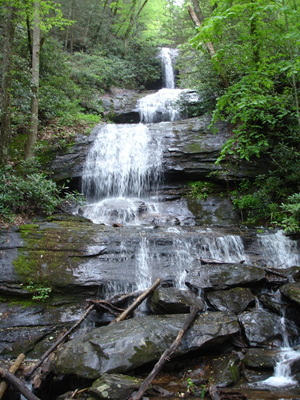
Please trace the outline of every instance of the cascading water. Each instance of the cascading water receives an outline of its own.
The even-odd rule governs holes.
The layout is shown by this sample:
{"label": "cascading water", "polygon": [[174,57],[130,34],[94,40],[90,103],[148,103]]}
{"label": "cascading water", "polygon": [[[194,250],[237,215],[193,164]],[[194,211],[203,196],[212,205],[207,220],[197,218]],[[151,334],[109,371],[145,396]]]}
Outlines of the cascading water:
{"label": "cascading water", "polygon": [[[87,205],[83,210],[83,215],[97,223],[112,224],[116,223],[128,226],[135,232],[133,249],[129,250],[125,239],[120,241],[117,253],[122,270],[106,286],[105,293],[109,296],[118,293],[148,288],[153,281],[159,277],[166,283],[181,289],[186,289],[187,272],[200,267],[205,271],[205,258],[227,263],[237,263],[244,262],[251,265],[253,254],[247,253],[241,235],[235,234],[221,233],[220,229],[200,229],[195,226],[193,231],[184,226],[183,219],[177,218],[176,226],[170,226],[170,217],[177,206],[181,216],[185,212],[188,219],[192,214],[186,207],[172,205],[172,213],[168,208],[167,201],[163,202],[159,201],[159,190],[162,180],[164,140],[150,124],[179,120],[183,117],[175,105],[184,91],[175,88],[172,60],[173,52],[162,49],[161,57],[165,65],[164,70],[166,77],[163,89],[138,101],[141,124],[110,125],[100,125],[98,135],[88,155],[82,179],[84,192],[87,198]],[[291,240],[280,231],[276,233],[257,234],[256,248],[251,253],[259,252],[268,266],[279,268],[300,264],[300,257],[296,242]],[[299,352],[293,350],[286,340],[273,376],[259,385],[271,387],[291,386],[296,384],[291,374],[290,364],[299,356]],[[90,275],[93,267],[93,281],[102,281],[102,269],[87,263]],[[139,313],[146,311],[143,305]],[[109,256],[107,256],[108,264],[109,271]]]}
{"label": "cascading water", "polygon": [[[297,386],[298,382],[292,374],[292,364],[300,361],[300,350],[291,346],[286,326],[286,321],[285,316],[281,316],[281,325],[283,346],[280,350],[278,354],[278,359],[275,367],[273,376],[257,384],[259,386],[264,386],[276,388],[289,387]],[[293,327],[296,332],[298,328]],[[283,312],[284,315],[284,309]]]}
{"label": "cascading water", "polygon": [[[143,196],[149,196],[150,190],[158,187],[161,178],[162,164],[162,143],[159,137],[151,137],[147,126],[142,124],[132,125],[116,125],[108,124],[100,128],[98,135],[88,155],[85,165],[82,181],[82,186],[88,203],[83,215],[97,223],[136,223],[140,208],[144,204],[142,200]],[[148,204],[148,209],[154,206]]]}
{"label": "cascading water", "polygon": [[160,53],[160,57],[162,61],[162,69],[163,75],[162,79],[164,88],[173,89],[175,88],[175,77],[173,63],[174,59],[176,58],[178,54],[178,49],[162,48]]}

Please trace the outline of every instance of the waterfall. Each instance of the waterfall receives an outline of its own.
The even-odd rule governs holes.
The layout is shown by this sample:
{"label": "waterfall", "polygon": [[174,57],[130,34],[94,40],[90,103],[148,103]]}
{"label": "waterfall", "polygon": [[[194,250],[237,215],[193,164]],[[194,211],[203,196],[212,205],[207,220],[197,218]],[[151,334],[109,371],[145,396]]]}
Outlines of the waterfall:
{"label": "waterfall", "polygon": [[244,246],[240,236],[228,235],[226,236],[217,237],[211,238],[205,238],[204,242],[201,246],[201,259],[210,258],[218,260],[222,260],[229,263],[238,263],[242,261],[249,262],[249,259],[245,252]]}
{"label": "waterfall", "polygon": [[163,83],[163,88],[174,89],[175,87],[175,77],[173,65],[173,61],[177,55],[178,53],[177,49],[163,48],[162,48],[160,53],[160,57],[162,61]]}
{"label": "waterfall", "polygon": [[151,209],[151,204],[145,205],[141,199],[159,186],[162,176],[162,142],[160,137],[151,136],[147,126],[142,124],[130,124],[118,125],[108,124],[99,128],[98,136],[88,154],[82,177],[82,188],[88,203],[84,210],[83,215],[97,223],[104,223],[108,224],[117,223],[124,224],[128,223],[137,224],[141,207]]}
{"label": "waterfall", "polygon": [[281,319],[282,334],[283,342],[283,347],[280,351],[278,360],[275,367],[273,376],[272,376],[259,384],[274,387],[278,387],[276,388],[291,386],[297,386],[298,382],[292,375],[291,370],[291,366],[293,362],[300,359],[300,350],[295,350],[290,346],[288,334],[286,327],[285,317],[283,316]]}
{"label": "waterfall", "polygon": [[181,94],[185,90],[177,89],[161,89],[156,93],[146,96],[140,99],[137,104],[137,109],[138,107],[141,122],[146,124],[151,123],[156,123],[166,121],[176,121],[182,118],[180,111],[176,106],[176,102],[178,102]]}
{"label": "waterfall", "polygon": [[298,247],[297,242],[292,240],[284,234],[283,230],[279,230],[278,232],[270,234],[258,234],[259,244],[261,246],[260,253],[264,256],[269,267],[286,268],[296,265],[300,265],[300,255]]}
{"label": "waterfall", "polygon": [[162,146],[159,138],[155,138],[150,136],[147,126],[140,124],[134,125],[130,124],[118,125],[108,124],[100,128],[98,135],[88,155],[85,165],[82,178],[83,184],[83,190],[86,195],[88,201],[95,199],[96,200],[107,197],[117,197],[132,196],[141,197],[144,193],[149,191],[152,185],[158,185],[161,176],[162,164]]}

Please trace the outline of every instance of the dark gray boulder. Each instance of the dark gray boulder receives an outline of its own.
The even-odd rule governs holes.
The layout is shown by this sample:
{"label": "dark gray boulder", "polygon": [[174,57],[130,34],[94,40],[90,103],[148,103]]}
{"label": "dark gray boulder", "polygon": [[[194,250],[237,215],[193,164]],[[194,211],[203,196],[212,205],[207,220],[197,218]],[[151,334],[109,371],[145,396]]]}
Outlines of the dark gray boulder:
{"label": "dark gray boulder", "polygon": [[239,287],[223,291],[219,291],[211,292],[207,293],[207,298],[212,305],[219,311],[225,311],[232,312],[238,314],[245,310],[249,304],[254,302],[255,299],[251,292],[250,288],[243,288]]}
{"label": "dark gray boulder", "polygon": [[252,312],[245,312],[240,315],[239,318],[242,328],[250,346],[256,347],[257,346],[263,347],[266,346],[271,345],[275,347],[280,347],[281,343],[282,335],[282,329],[281,320],[279,316],[263,311],[254,311]]}
{"label": "dark gray boulder", "polygon": [[140,387],[143,381],[137,378],[125,375],[117,374],[108,374],[104,373],[100,378],[93,382],[93,384],[89,390],[89,393],[101,399],[122,400],[130,397],[132,393]]}
{"label": "dark gray boulder", "polygon": [[251,285],[263,281],[265,278],[265,271],[261,268],[244,264],[208,264],[195,268],[191,271],[188,271],[186,278],[186,285],[191,288],[198,289],[202,289],[206,290],[211,289],[217,290],[246,285]]}
{"label": "dark gray boulder", "polygon": [[[120,322],[115,324],[95,329],[88,334],[74,339],[60,348],[57,353],[54,365],[55,372],[59,374],[75,374],[81,377],[95,379],[105,373],[124,373],[147,363],[156,361],[166,349],[171,346],[188,315],[179,314],[177,315],[152,316],[137,318]],[[215,345],[223,342],[240,331],[239,325],[234,314],[218,313],[205,313],[199,315],[191,328],[187,331],[181,344],[174,355],[184,354],[192,350]]]}
{"label": "dark gray boulder", "polygon": [[251,348],[249,349],[248,349],[246,354],[243,359],[243,363],[244,363],[246,367],[250,368],[261,369],[273,369],[275,366],[279,358],[279,354],[278,356],[279,351],[278,350],[259,348]]}
{"label": "dark gray boulder", "polygon": [[158,288],[154,293],[152,297],[149,302],[150,307],[155,314],[175,314],[186,313],[190,312],[191,306],[200,307],[202,311],[204,307],[204,302],[197,296],[189,290],[183,290],[173,287],[168,288]]}
{"label": "dark gray boulder", "polygon": [[286,297],[296,304],[299,308],[300,304],[300,283],[289,283],[284,285],[280,288],[280,292]]}
{"label": "dark gray boulder", "polygon": [[240,378],[241,362],[238,356],[229,355],[225,355],[211,361],[211,365],[212,373],[212,378],[215,385],[220,388],[229,386],[237,382]]}

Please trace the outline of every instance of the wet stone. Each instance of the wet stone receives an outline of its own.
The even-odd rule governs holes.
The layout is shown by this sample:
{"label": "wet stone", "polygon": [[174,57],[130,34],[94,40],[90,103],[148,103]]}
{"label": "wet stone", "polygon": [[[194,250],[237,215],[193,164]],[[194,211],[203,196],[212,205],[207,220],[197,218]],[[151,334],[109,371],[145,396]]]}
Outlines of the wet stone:
{"label": "wet stone", "polygon": [[108,374],[104,373],[100,378],[95,381],[89,391],[90,394],[94,395],[98,398],[103,399],[122,400],[130,397],[132,393],[140,387],[143,381],[140,379],[125,375],[117,374]]}
{"label": "wet stone", "polygon": [[251,312],[244,312],[239,316],[239,320],[241,324],[245,334],[250,346],[265,346],[272,345],[278,348],[281,344],[282,334],[282,329],[281,320],[279,316],[263,311],[255,311]]}
{"label": "wet stone", "polygon": [[238,314],[246,309],[248,305],[254,302],[255,299],[251,292],[250,288],[235,288],[224,291],[220,291],[212,292],[207,293],[207,298],[212,305],[219,311],[228,311],[233,313]]}
{"label": "wet stone", "polygon": [[196,307],[200,307],[201,311],[204,307],[204,302],[192,292],[188,290],[183,290],[173,287],[168,288],[160,288],[155,291],[149,303],[150,308],[157,314],[175,314],[186,313],[190,312],[190,308],[193,306]]}
{"label": "wet stone", "polygon": [[220,289],[226,289],[231,287],[235,287],[248,284],[248,285],[263,281],[265,278],[265,272],[263,269],[245,264],[210,264],[209,266],[205,265],[195,268],[191,271],[188,271],[186,278],[186,285],[191,288],[208,290],[209,289],[219,290]]}
{"label": "wet stone", "polygon": [[300,283],[288,283],[290,284],[283,285],[280,289],[280,291],[283,295],[291,300],[296,303],[299,308],[300,304]]}
{"label": "wet stone", "polygon": [[[187,318],[187,314],[178,314],[176,315],[151,316],[132,319],[113,324],[108,326],[97,328],[88,334],[74,339],[70,342],[64,345],[58,350],[54,364],[55,372],[61,374],[75,374],[83,378],[96,379],[104,373],[125,373],[146,363],[158,360],[161,355],[174,341]],[[234,314],[213,312],[200,314],[176,351],[173,356],[184,354],[190,351],[223,343],[241,330]]]}
{"label": "wet stone", "polygon": [[213,381],[217,387],[221,388],[222,387],[227,387],[235,383],[239,380],[240,376],[240,372],[241,364],[239,357],[230,355],[226,355],[213,360],[211,364],[212,374]]}
{"label": "wet stone", "polygon": [[276,294],[272,293],[263,293],[258,296],[258,298],[262,305],[266,308],[272,312],[277,313],[275,314],[281,315],[282,311],[283,303],[282,301]]}
{"label": "wet stone", "polygon": [[249,368],[262,369],[273,369],[275,366],[279,358],[278,354],[278,350],[274,350],[259,348],[249,348],[243,360],[244,365]]}

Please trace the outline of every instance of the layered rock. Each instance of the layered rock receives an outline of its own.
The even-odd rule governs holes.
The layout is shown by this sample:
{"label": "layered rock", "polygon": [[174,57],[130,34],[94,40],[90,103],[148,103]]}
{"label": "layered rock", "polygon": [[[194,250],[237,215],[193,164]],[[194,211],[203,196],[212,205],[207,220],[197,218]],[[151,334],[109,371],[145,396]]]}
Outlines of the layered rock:
{"label": "layered rock", "polygon": [[[170,347],[184,323],[186,315],[165,315],[163,316],[151,316],[132,319],[96,329],[84,336],[74,339],[65,345],[58,351],[55,362],[55,372],[62,374],[75,374],[85,378],[97,378],[104,373],[124,373],[141,366],[146,363],[157,360],[166,348]],[[176,351],[176,355],[184,354],[190,351],[222,343],[241,330],[234,314],[206,313],[199,315],[180,346]]]}

